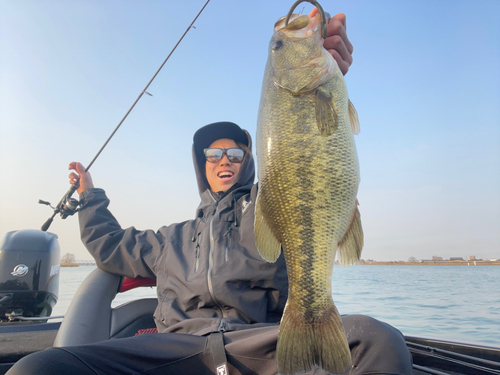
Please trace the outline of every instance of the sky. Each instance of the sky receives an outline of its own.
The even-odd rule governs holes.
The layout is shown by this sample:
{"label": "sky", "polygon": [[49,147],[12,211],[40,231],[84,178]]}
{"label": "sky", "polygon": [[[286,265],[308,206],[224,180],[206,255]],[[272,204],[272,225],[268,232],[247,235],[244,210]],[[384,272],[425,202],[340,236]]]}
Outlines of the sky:
{"label": "sky", "polygon": [[[340,12],[347,14],[347,31],[354,48],[354,62],[346,76],[349,95],[359,114],[361,132],[355,139],[362,173],[358,197],[365,238],[362,258],[382,261],[455,257],[500,258],[500,22],[499,0],[443,1],[347,0],[321,2],[324,9],[332,14]],[[0,0],[0,238],[10,231],[40,228],[53,211],[37,203],[39,198],[57,204],[68,188],[68,164],[76,160],[88,165],[202,7],[206,0],[179,1],[97,0],[66,1],[46,0]],[[286,14],[293,2],[284,0],[224,1],[212,0],[147,91],[153,95],[143,97],[90,170],[96,187],[104,188],[111,200],[110,209],[123,227],[151,229],[194,218],[199,197],[191,156],[192,135],[203,125],[217,121],[233,121],[249,131],[255,139],[259,99],[268,46],[276,19]],[[91,259],[80,241],[77,216],[63,220],[57,217],[48,231],[58,234],[62,254],[71,253],[78,259]],[[304,2],[296,10],[307,14],[313,6]]]}

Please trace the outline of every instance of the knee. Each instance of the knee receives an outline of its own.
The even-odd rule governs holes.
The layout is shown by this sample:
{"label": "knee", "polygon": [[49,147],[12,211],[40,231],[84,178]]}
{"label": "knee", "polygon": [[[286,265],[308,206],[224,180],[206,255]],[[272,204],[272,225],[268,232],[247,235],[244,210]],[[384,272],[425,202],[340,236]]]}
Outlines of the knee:
{"label": "knee", "polygon": [[396,342],[398,345],[406,343],[401,332],[392,326],[386,323],[365,315],[348,315],[342,317],[342,319],[348,340],[361,341],[370,341],[375,340],[379,343],[387,342],[385,343]]}
{"label": "knee", "polygon": [[341,317],[343,322],[352,356],[354,366],[362,373],[363,371],[383,373],[404,374],[412,374],[412,358],[405,341],[404,337],[400,331],[388,324],[364,315],[349,315]]}
{"label": "knee", "polygon": [[5,375],[26,375],[30,374],[43,375],[59,375],[69,370],[77,370],[72,373],[83,374],[86,372],[80,372],[75,368],[76,362],[73,356],[63,350],[50,348],[52,349],[49,349],[34,353],[24,357],[15,364]]}
{"label": "knee", "polygon": [[29,355],[22,358],[7,372],[7,375],[36,374],[47,374],[42,370],[48,367],[49,361],[49,356],[45,355],[45,351],[41,351]]}

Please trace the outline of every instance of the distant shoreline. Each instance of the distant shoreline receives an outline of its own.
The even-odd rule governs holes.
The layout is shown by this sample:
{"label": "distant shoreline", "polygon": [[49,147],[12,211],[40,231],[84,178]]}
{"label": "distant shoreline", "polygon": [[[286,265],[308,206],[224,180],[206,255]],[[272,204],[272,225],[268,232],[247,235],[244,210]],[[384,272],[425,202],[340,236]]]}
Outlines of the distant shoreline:
{"label": "distant shoreline", "polygon": [[94,263],[86,263],[88,262],[82,263],[72,263],[62,262],[64,263],[60,263],[60,267],[78,267],[83,266],[81,267],[90,266],[96,266],[96,264]]}
{"label": "distant shoreline", "polygon": [[[500,261],[464,261],[428,261],[416,262],[394,261],[361,261],[355,264],[358,265],[374,266],[378,265],[408,266],[477,266],[500,266]],[[95,264],[64,263],[60,263],[60,267],[70,267],[91,266],[95,266]],[[337,265],[340,263],[336,260],[335,264]]]}
{"label": "distant shoreline", "polygon": [[79,267],[79,264],[78,263],[74,263],[62,262],[64,263],[60,263],[60,267]]}
{"label": "distant shoreline", "polygon": [[426,261],[418,262],[390,261],[365,261],[356,263],[356,265],[396,265],[425,266],[476,266],[493,266],[491,265],[500,266],[500,261],[469,261],[465,260],[463,261]]}

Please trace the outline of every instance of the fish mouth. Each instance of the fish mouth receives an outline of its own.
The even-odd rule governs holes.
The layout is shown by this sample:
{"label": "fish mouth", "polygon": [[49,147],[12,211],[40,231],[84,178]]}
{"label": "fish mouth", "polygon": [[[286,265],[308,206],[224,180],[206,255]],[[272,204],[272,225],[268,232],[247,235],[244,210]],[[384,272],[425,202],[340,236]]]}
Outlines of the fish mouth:
{"label": "fish mouth", "polygon": [[301,20],[299,19],[304,19],[307,17],[300,16],[290,24],[289,22],[293,12],[298,5],[303,2],[308,2],[314,5],[317,9],[317,14],[312,18],[317,19],[319,14],[319,20],[321,24],[321,35],[324,40],[327,36],[327,24],[329,20],[330,16],[328,13],[325,13],[321,5],[315,0],[297,0],[292,6],[288,12],[285,18],[284,23],[285,28],[292,26],[292,29],[299,28],[305,23],[300,22],[294,26],[294,22]]}
{"label": "fish mouth", "polygon": [[286,26],[285,25],[286,18],[284,17],[280,18],[276,23],[274,29],[275,32],[279,32],[290,41],[299,41],[304,39],[313,37],[318,39],[322,38],[322,17],[318,14],[311,18],[306,15],[293,14],[290,19],[290,23]]}

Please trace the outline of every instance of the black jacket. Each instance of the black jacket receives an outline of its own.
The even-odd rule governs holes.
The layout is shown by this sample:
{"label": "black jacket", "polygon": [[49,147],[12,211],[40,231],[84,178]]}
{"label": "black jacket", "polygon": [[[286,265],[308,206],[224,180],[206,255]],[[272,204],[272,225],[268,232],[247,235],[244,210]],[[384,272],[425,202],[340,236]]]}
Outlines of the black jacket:
{"label": "black jacket", "polygon": [[255,245],[254,232],[254,208],[258,185],[253,185],[254,165],[252,155],[248,154],[240,169],[239,182],[227,193],[221,196],[210,191],[204,178],[202,161],[193,153],[201,196],[201,201],[194,220],[163,227],[156,232],[151,230],[138,231],[134,227],[123,229],[107,208],[109,201],[102,189],[90,189],[80,195],[82,206],[79,217],[82,241],[95,259],[99,268],[109,272],[131,277],[157,277],[158,307],[154,315],[159,332],[176,332],[202,335],[221,330],[239,330],[262,324],[279,323],[287,297],[288,285],[285,263],[283,255],[274,263],[269,263],[262,259]]}

